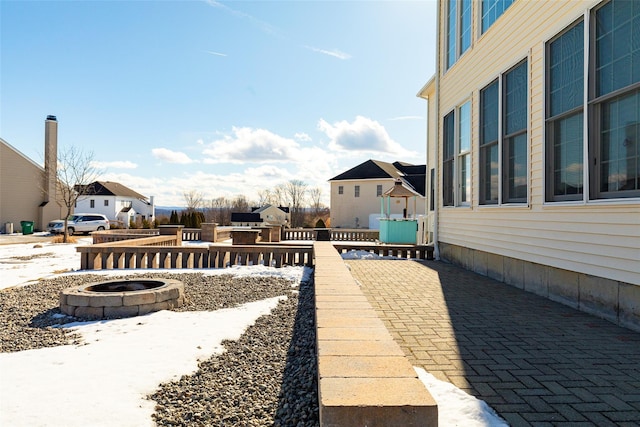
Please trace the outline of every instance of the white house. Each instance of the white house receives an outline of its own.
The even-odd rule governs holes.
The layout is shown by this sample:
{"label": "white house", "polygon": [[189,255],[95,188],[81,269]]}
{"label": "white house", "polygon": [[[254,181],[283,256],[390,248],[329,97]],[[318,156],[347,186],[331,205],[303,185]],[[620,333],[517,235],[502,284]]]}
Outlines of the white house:
{"label": "white house", "polygon": [[417,95],[428,101],[427,163],[436,256],[504,282],[640,331],[640,30],[640,2],[620,0],[535,1],[439,0],[436,73]]}
{"label": "white house", "polygon": [[233,226],[254,226],[271,225],[286,226],[290,224],[290,212],[288,207],[278,207],[268,204],[259,208],[253,208],[251,212],[231,213],[231,222]]}
{"label": "white house", "polygon": [[77,202],[74,211],[84,213],[98,213],[106,215],[109,220],[119,222],[127,228],[132,221],[136,222],[140,220],[152,221],[155,217],[155,209],[153,196],[148,198],[121,184],[115,182],[103,181],[97,181],[89,185],[86,194],[80,197]]}

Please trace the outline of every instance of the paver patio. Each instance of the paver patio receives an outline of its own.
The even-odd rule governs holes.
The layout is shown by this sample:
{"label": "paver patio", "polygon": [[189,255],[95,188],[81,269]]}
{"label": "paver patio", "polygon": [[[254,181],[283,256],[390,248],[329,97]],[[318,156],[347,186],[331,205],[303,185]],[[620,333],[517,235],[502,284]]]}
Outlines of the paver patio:
{"label": "paver patio", "polygon": [[367,297],[395,339],[413,364],[487,402],[512,426],[640,426],[640,334],[552,301],[446,263],[435,261],[345,260]]}

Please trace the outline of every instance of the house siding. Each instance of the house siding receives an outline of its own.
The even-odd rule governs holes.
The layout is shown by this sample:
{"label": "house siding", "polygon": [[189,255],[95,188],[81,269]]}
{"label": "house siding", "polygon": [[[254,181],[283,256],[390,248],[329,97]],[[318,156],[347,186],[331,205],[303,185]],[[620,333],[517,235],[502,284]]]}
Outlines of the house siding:
{"label": "house siding", "polygon": [[[515,1],[485,34],[475,40],[471,48],[447,71],[440,70],[439,85],[439,120],[466,99],[472,99],[472,207],[439,207],[439,241],[446,244],[516,259],[535,264],[634,285],[640,285],[640,200],[634,199],[580,203],[545,203],[544,151],[545,122],[544,117],[545,43],[583,15],[600,1]],[[484,87],[523,59],[527,59],[529,71],[528,152],[528,203],[516,206],[484,206],[479,204],[479,91]],[[439,52],[444,52],[444,39],[441,34]],[[446,2],[440,2],[441,20]],[[434,168],[433,157],[428,163],[427,170]],[[440,128],[437,139],[442,142],[443,134]],[[442,196],[442,188],[438,189],[437,200]],[[442,149],[437,160],[442,165]],[[477,18],[474,31],[479,34]],[[443,181],[440,167],[439,182]]]}
{"label": "house siding", "polygon": [[34,230],[44,230],[48,222],[59,218],[64,214],[61,206],[56,203],[53,196],[43,208],[39,205],[45,200],[44,187],[44,169],[14,149],[5,142],[0,140],[0,231],[5,232],[5,223],[13,223],[13,232],[21,231],[20,221],[34,221]]}
{"label": "house siding", "polygon": [[[331,193],[330,197],[331,215],[331,226],[337,228],[369,228],[369,214],[380,213],[380,197],[376,197],[376,191],[377,185],[383,185],[383,192],[394,185],[394,180],[390,178],[388,179],[371,179],[366,181],[360,180],[343,180],[331,182]],[[355,186],[360,186],[359,197],[355,197]],[[343,186],[343,194],[338,194],[338,187]]]}

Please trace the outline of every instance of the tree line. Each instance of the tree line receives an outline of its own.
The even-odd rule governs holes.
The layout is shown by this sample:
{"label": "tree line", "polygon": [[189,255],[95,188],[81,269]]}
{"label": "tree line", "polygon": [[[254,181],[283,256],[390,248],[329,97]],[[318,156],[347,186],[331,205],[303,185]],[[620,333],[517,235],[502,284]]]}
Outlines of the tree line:
{"label": "tree line", "polygon": [[[250,201],[243,195],[238,195],[233,198],[223,197],[207,200],[199,190],[190,190],[183,193],[186,209],[179,215],[177,211],[170,219],[171,223],[178,223],[190,228],[199,228],[202,222],[214,222],[222,226],[231,225],[231,213],[251,212],[252,208],[270,205],[289,208],[291,221],[290,226],[295,228],[300,227],[314,227],[321,223],[323,227],[329,220],[329,209],[321,203],[322,193],[320,187],[309,188],[307,184],[300,180],[291,180],[276,186],[272,189],[265,189],[258,192],[258,200]],[[180,222],[174,222],[177,218]]]}

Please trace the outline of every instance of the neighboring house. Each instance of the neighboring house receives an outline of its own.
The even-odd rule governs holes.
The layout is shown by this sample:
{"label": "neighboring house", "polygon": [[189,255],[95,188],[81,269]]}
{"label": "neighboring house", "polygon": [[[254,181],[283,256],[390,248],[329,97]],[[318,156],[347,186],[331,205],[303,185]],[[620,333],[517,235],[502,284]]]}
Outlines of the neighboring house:
{"label": "neighboring house", "polygon": [[47,116],[45,123],[45,155],[43,167],[30,159],[0,137],[0,232],[5,233],[13,228],[13,232],[21,231],[21,221],[34,221],[34,231],[44,230],[49,221],[58,219],[64,214],[63,203],[56,198],[57,184],[57,120],[55,116]]}
{"label": "neighboring house", "polygon": [[[368,160],[330,179],[330,214],[331,228],[365,228],[378,229],[378,220],[381,215],[381,206],[383,194],[394,187],[396,179],[401,179],[405,185],[421,195],[416,202],[418,212],[409,211],[407,215],[424,215],[425,197],[425,165],[415,165],[399,162],[390,163],[376,160]],[[391,216],[404,216],[405,203],[399,199],[391,201]],[[412,201],[411,206],[415,206]]]}
{"label": "neighboring house", "polygon": [[268,204],[259,208],[252,208],[252,212],[234,213],[231,214],[231,220],[232,226],[250,226],[275,225],[286,226],[290,224],[290,212],[289,207],[278,207]]}
{"label": "neighboring house", "polygon": [[437,256],[493,278],[622,324],[640,330],[640,30],[640,1],[557,1],[439,0],[438,5],[439,32],[435,75],[417,95],[428,100],[427,167],[429,171],[430,205],[434,212],[433,231]]}
{"label": "neighboring house", "polygon": [[103,181],[95,181],[87,186],[87,193],[78,199],[75,208],[75,212],[90,213],[98,213],[106,215],[109,220],[121,223],[127,229],[130,223],[140,220],[152,221],[155,217],[154,197],[148,198],[121,184],[115,182]]}

